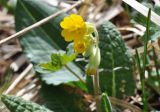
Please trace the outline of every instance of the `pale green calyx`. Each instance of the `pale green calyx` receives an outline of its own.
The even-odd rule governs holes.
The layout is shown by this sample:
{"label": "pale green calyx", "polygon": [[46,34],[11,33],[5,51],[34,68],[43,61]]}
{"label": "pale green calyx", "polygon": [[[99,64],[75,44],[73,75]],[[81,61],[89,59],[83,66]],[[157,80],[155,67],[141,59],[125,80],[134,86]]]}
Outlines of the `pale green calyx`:
{"label": "pale green calyx", "polygon": [[94,31],[94,25],[92,23],[86,22],[85,21],[87,28],[87,34],[92,34]]}
{"label": "pale green calyx", "polygon": [[94,47],[93,53],[90,57],[89,62],[86,68],[86,74],[89,75],[95,75],[97,72],[98,68],[100,64],[101,58],[100,51],[99,47],[95,46],[97,47]]}

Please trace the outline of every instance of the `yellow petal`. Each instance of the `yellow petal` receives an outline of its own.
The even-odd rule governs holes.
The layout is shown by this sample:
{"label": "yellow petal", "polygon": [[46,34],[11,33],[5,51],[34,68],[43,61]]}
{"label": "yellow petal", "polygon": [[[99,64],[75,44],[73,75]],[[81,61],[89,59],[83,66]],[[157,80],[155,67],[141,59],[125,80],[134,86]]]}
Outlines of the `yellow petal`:
{"label": "yellow petal", "polygon": [[84,22],[83,18],[79,15],[71,14],[70,16],[73,21],[78,22]]}
{"label": "yellow petal", "polygon": [[70,32],[66,31],[68,30],[63,30],[61,33],[61,35],[66,39],[64,40],[68,42],[73,40],[73,37]]}
{"label": "yellow petal", "polygon": [[80,27],[82,27],[85,23],[82,17],[79,15],[72,14],[71,16],[70,16],[75,25],[75,26]]}
{"label": "yellow petal", "polygon": [[79,42],[74,42],[74,48],[77,53],[81,53],[85,52],[86,48],[85,42],[83,41],[77,41]]}
{"label": "yellow petal", "polygon": [[83,38],[85,34],[86,30],[84,29],[78,29],[74,32],[76,36],[75,39],[77,38],[80,39],[78,38]]}
{"label": "yellow petal", "polygon": [[65,17],[64,19],[60,24],[60,25],[62,28],[67,29],[72,28],[74,25],[71,18],[69,17]]}
{"label": "yellow petal", "polygon": [[64,18],[64,19],[60,24],[60,26],[66,31],[62,31],[62,35],[65,39],[66,41],[70,41],[75,40],[73,41],[81,40],[83,38],[87,31],[87,28],[85,22],[84,22],[82,17],[80,15],[72,14],[69,16]]}

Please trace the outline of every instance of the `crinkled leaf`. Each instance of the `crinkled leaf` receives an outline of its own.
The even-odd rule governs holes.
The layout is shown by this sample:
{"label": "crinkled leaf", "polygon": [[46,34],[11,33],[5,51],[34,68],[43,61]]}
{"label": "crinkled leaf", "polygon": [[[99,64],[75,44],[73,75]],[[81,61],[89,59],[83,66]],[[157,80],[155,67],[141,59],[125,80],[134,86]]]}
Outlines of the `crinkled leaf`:
{"label": "crinkled leaf", "polygon": [[[100,75],[100,83],[101,91],[103,92],[107,92],[110,97],[113,93],[112,92],[113,82],[112,84],[113,75],[112,71],[116,69],[115,68],[121,67],[121,69],[116,70],[115,73],[115,86],[116,94],[115,96],[119,98],[122,98],[126,96],[132,95],[134,94],[135,86],[135,82],[133,78],[132,69],[132,60],[127,50],[127,48],[122,38],[122,37],[114,25],[110,22],[106,21],[100,26],[99,31],[99,37],[100,41],[99,46],[101,50],[101,61],[100,68],[103,68],[104,70],[104,71],[99,73]],[[87,78],[87,80],[89,88],[92,88],[92,84],[91,81],[93,81],[89,78]],[[113,62],[114,63],[114,67],[113,64]],[[113,61],[114,58],[114,62]]]}

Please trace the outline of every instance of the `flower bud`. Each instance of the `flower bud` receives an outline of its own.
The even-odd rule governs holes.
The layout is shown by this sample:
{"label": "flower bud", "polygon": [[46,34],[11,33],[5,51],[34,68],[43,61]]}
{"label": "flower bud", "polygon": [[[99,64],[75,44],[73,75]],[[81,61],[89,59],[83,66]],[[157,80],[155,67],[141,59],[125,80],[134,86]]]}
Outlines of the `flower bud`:
{"label": "flower bud", "polygon": [[91,56],[90,57],[89,62],[86,68],[86,74],[88,75],[92,75],[96,74],[97,71],[100,64],[101,57],[100,56],[100,49],[97,47],[95,47]]}

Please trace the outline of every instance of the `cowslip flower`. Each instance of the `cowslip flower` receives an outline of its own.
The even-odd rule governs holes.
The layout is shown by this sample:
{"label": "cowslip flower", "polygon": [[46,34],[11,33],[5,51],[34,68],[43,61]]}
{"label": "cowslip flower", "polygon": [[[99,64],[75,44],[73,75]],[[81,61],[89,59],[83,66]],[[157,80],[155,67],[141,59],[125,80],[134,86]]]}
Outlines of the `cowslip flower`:
{"label": "cowslip flower", "polygon": [[86,51],[87,46],[85,40],[82,40],[74,42],[74,49],[76,53],[82,53]]}
{"label": "cowslip flower", "polygon": [[90,51],[90,46],[92,46],[94,40],[92,34],[94,31],[95,30],[93,24],[86,22],[84,22],[83,18],[79,15],[72,14],[69,16],[65,17],[63,21],[60,24],[60,25],[63,29],[61,33],[61,34],[67,42],[73,41],[74,45],[73,47],[75,52],[78,53],[80,53],[84,55],[85,56],[89,56],[91,54]]}
{"label": "cowslip flower", "polygon": [[64,19],[60,24],[60,25],[63,29],[63,31],[61,33],[62,36],[64,37],[65,41],[69,42],[72,41],[76,41],[81,40],[86,33],[87,32],[87,28],[85,23],[83,19],[80,15],[71,14],[71,15],[64,18]]}
{"label": "cowslip flower", "polygon": [[92,40],[92,36],[88,35],[85,35],[83,38],[77,41],[78,40],[74,41],[74,47],[73,47],[76,53],[84,53],[86,54],[82,54],[85,55],[89,53],[90,55],[89,50],[90,46],[93,44]]}

